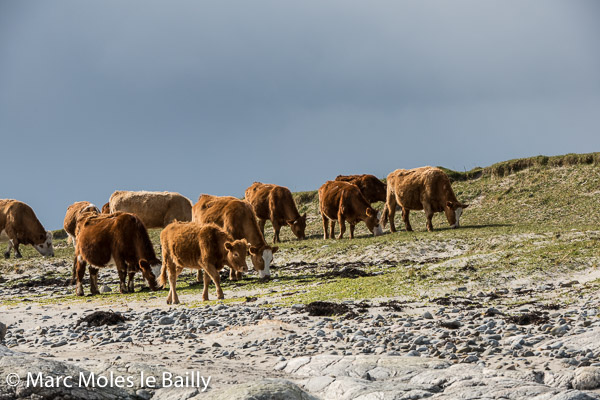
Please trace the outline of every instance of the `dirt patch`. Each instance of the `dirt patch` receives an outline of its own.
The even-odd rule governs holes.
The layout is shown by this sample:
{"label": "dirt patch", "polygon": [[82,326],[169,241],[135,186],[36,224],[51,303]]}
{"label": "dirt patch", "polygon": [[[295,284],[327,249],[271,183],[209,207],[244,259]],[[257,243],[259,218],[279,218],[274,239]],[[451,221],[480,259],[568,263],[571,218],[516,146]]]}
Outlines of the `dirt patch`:
{"label": "dirt patch", "polygon": [[94,326],[115,325],[119,323],[123,323],[127,320],[122,315],[111,311],[96,311],[91,314],[81,318],[77,321],[76,326],[78,326],[85,321],[89,326]]}
{"label": "dirt patch", "polygon": [[356,279],[354,278],[373,276],[373,274],[354,267],[350,267],[346,266],[339,270],[329,271],[325,273],[319,275],[318,278],[343,278]]}
{"label": "dirt patch", "polygon": [[466,298],[458,296],[447,296],[435,298],[430,301],[434,303],[443,306],[462,306],[468,310],[477,308],[482,306],[481,304],[475,301],[470,300]]}
{"label": "dirt patch", "polygon": [[513,323],[519,325],[542,324],[548,322],[549,318],[545,313],[534,311],[532,312],[525,313],[514,315],[508,316],[506,319],[507,322]]}
{"label": "dirt patch", "polygon": [[326,316],[341,315],[346,313],[350,310],[348,306],[344,304],[335,303],[323,301],[315,301],[305,306],[304,311],[308,312],[309,316]]}
{"label": "dirt patch", "polygon": [[9,286],[11,288],[15,289],[24,288],[28,288],[44,286],[49,286],[64,287],[70,285],[70,279],[66,278],[48,277],[40,277],[42,278],[32,280],[28,280],[24,282],[19,282]]}
{"label": "dirt patch", "polygon": [[397,300],[391,300],[389,301],[383,302],[379,304],[380,307],[384,307],[387,309],[385,310],[400,312],[403,310],[402,304]]}

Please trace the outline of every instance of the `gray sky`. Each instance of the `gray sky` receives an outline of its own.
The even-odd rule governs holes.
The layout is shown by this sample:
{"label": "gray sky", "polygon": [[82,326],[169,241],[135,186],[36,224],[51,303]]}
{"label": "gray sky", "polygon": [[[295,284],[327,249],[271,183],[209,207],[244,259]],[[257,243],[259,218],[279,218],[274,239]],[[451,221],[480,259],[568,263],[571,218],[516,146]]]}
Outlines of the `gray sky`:
{"label": "gray sky", "polygon": [[0,197],[18,199],[30,203],[47,229],[61,228],[66,207],[74,201],[89,200],[101,206],[115,189],[178,191],[195,201],[200,193],[240,195],[255,180],[288,186],[292,191],[314,189],[340,173],[371,173],[382,177],[394,169],[436,164],[459,170],[524,156],[599,151],[600,143],[600,1],[480,1],[200,1],[35,1],[0,0],[0,126],[4,181]]}

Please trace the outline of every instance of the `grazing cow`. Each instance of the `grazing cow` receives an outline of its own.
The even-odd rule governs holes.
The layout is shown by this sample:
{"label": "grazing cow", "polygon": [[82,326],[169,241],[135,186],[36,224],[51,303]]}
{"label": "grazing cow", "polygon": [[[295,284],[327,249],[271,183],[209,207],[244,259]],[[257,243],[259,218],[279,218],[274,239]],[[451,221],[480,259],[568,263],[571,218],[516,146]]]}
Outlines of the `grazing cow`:
{"label": "grazing cow", "polygon": [[22,256],[19,250],[19,244],[32,245],[42,256],[54,256],[54,252],[52,242],[52,232],[46,231],[37,218],[31,207],[24,203],[16,200],[6,199],[0,199],[0,240],[9,242],[7,250],[4,254],[4,258],[9,258],[11,249],[14,249],[15,258],[21,258]]}
{"label": "grazing cow", "polygon": [[[340,233],[337,239],[341,239],[346,229],[345,222],[347,221],[350,226],[350,239],[354,238],[354,233],[355,225],[362,220],[366,223],[368,229],[376,236],[382,234],[377,213],[370,205],[356,185],[341,181],[328,181],[319,188],[319,202],[321,215],[323,220],[324,236],[325,239],[334,237],[335,221],[337,220],[340,225]],[[328,219],[331,227],[331,234],[329,234],[328,223]]]}
{"label": "grazing cow", "polygon": [[[74,270],[76,274],[76,293],[79,297],[84,295],[82,283],[85,272],[86,264],[89,264],[91,295],[99,294],[97,283],[98,269],[116,265],[120,282],[120,293],[134,292],[133,276],[136,271],[141,271],[151,290],[157,290],[156,276],[160,273],[161,262],[157,259],[151,242],[144,224],[136,215],[129,213],[117,212],[107,215],[103,214],[85,213],[81,214],[77,221],[77,244],[75,250]],[[129,272],[129,285],[126,287],[125,280]]]}
{"label": "grazing cow", "polygon": [[[246,201],[240,200],[234,197],[225,196],[221,197],[203,194],[199,197],[198,201],[193,207],[193,221],[202,224],[206,224],[213,223],[221,227],[236,240],[245,239],[250,243],[251,247],[249,251],[254,268],[258,272],[261,279],[265,279],[270,277],[270,266],[273,259],[273,254],[279,248],[269,246],[266,242],[263,235],[260,230],[255,213],[251,204]],[[241,274],[231,269],[230,272],[230,279],[235,280],[241,278]]]}
{"label": "grazing cow", "polygon": [[109,202],[111,212],[119,211],[132,213],[137,215],[142,221],[147,229],[156,228],[163,228],[175,220],[182,221],[191,221],[192,217],[192,204],[190,200],[178,193],[170,192],[153,192],[141,191],[137,192],[127,191],[115,191],[111,196]]}
{"label": "grazing cow", "polygon": [[379,179],[373,175],[364,174],[362,175],[338,175],[335,180],[338,181],[343,181],[357,185],[365,198],[370,204],[380,201],[385,202],[386,198],[386,185]]}
{"label": "grazing cow", "polygon": [[104,204],[101,210],[101,213],[104,214],[109,214],[111,213],[110,208],[110,202],[109,204],[108,202]]}
{"label": "grazing cow", "polygon": [[75,237],[77,221],[77,217],[81,214],[87,212],[91,212],[96,214],[100,214],[100,210],[93,204],[87,201],[80,201],[74,203],[68,207],[64,220],[63,227],[69,238],[75,248],[76,242],[76,237]]}
{"label": "grazing cow", "polygon": [[428,166],[409,170],[399,169],[390,173],[387,178],[387,196],[385,209],[382,222],[384,227],[389,217],[391,231],[396,232],[394,220],[396,206],[399,205],[402,209],[402,216],[407,231],[413,231],[408,218],[410,210],[424,210],[427,218],[426,226],[428,231],[433,231],[432,216],[437,212],[444,212],[451,228],[458,228],[460,217],[463,211],[469,205],[460,203],[456,198],[451,186],[449,178],[441,169]]}
{"label": "grazing cow", "polygon": [[261,231],[264,237],[264,229],[266,220],[271,220],[274,231],[274,243],[281,242],[279,235],[281,227],[288,224],[296,237],[300,240],[305,239],[306,217],[306,213],[301,216],[298,211],[290,191],[288,188],[271,184],[265,184],[258,182],[254,182],[245,192],[245,198],[253,207],[256,214]]}
{"label": "grazing cow", "polygon": [[163,288],[167,281],[167,273],[170,288],[166,304],[179,304],[179,299],[176,292],[176,285],[177,277],[184,268],[197,269],[199,273],[204,269],[203,301],[209,300],[208,289],[211,279],[215,284],[218,299],[223,299],[224,295],[220,285],[220,271],[226,265],[238,272],[247,272],[246,254],[250,246],[245,239],[236,240],[221,228],[213,224],[201,225],[191,222],[175,222],[168,225],[161,233],[161,243],[163,264],[159,281],[159,285]]}

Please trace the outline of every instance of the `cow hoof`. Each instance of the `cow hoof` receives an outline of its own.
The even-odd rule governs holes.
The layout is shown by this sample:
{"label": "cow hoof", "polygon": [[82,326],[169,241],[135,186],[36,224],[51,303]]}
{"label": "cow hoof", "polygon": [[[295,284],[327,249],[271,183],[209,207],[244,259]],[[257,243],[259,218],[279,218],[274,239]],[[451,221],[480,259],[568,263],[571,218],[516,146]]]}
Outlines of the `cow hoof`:
{"label": "cow hoof", "polygon": [[4,253],[4,255],[5,259],[9,259],[10,258],[10,254],[11,253],[8,252]]}
{"label": "cow hoof", "polygon": [[15,258],[17,259],[22,258],[22,255],[20,253],[16,253],[18,254],[15,254]]}

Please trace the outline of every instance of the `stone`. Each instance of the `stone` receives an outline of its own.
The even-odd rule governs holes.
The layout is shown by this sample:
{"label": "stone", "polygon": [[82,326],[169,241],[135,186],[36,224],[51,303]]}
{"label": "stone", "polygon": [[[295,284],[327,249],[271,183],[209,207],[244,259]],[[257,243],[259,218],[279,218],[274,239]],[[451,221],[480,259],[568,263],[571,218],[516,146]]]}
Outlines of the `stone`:
{"label": "stone", "polygon": [[573,389],[584,390],[592,390],[600,388],[600,367],[593,367],[583,367],[575,369],[575,375],[572,384]]}
{"label": "stone", "polygon": [[0,322],[0,342],[4,341],[7,331],[7,327],[4,323]]}
{"label": "stone", "polygon": [[174,319],[168,316],[164,316],[160,318],[158,322],[159,325],[171,325],[175,323]]}
{"label": "stone", "polygon": [[104,284],[99,288],[100,293],[108,293],[112,292],[112,290],[108,285]]}
{"label": "stone", "polygon": [[[212,400],[227,400],[231,399],[242,400],[318,400],[318,398],[311,395],[292,382],[282,379],[264,379],[254,383],[246,383],[240,384],[221,390],[207,393],[203,399]],[[314,381],[315,388],[324,383]]]}

